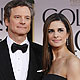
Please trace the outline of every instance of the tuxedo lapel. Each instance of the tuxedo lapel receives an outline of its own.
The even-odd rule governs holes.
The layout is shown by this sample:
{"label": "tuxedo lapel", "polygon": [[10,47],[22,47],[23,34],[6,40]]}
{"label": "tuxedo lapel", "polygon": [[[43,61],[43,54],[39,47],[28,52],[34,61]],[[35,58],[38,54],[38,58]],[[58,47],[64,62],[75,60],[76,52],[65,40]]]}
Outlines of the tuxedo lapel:
{"label": "tuxedo lapel", "polygon": [[[7,42],[6,39],[0,43],[0,80],[15,80],[14,73],[13,73],[13,69],[12,70],[11,59],[10,60],[9,49],[8,48]],[[40,73],[37,73],[37,70],[40,70],[42,68],[40,67],[38,62],[40,60],[40,58],[39,59],[37,58],[38,57],[38,54],[37,55],[35,53],[39,53],[39,52],[42,53],[39,51],[39,52],[37,52],[36,47],[35,46],[37,46],[30,43],[30,55],[29,56],[30,56],[30,60],[29,61],[28,77],[27,77],[27,80],[42,80],[40,78],[41,77],[41,74]],[[38,46],[37,49],[38,49]],[[34,47],[35,47],[35,48]],[[39,48],[40,49],[40,48]],[[35,50],[34,50],[35,49]]]}
{"label": "tuxedo lapel", "polygon": [[[1,45],[0,43],[1,48],[0,46],[1,51],[0,58],[0,69],[2,70],[0,70],[2,75],[5,80],[15,80],[15,79],[12,67],[9,53],[9,49],[8,48],[6,38],[2,43]],[[2,80],[3,80],[3,79],[2,78]]]}
{"label": "tuxedo lapel", "polygon": [[[40,66],[40,64],[38,64],[38,57],[39,55],[35,55],[40,53],[37,52],[36,48],[34,48],[36,45],[33,45],[33,43],[30,43],[30,61],[29,61],[28,77],[27,77],[27,80],[41,80],[42,73],[39,73],[37,72],[39,70],[43,67]],[[37,48],[39,48],[37,47]],[[41,60],[39,59],[39,60]],[[35,50],[34,49],[35,49]]]}
{"label": "tuxedo lapel", "polygon": [[28,75],[27,80],[34,80],[36,74],[37,66],[36,61],[35,58],[36,60],[34,53],[35,53],[32,47],[33,47],[30,43],[30,59],[29,64]]}

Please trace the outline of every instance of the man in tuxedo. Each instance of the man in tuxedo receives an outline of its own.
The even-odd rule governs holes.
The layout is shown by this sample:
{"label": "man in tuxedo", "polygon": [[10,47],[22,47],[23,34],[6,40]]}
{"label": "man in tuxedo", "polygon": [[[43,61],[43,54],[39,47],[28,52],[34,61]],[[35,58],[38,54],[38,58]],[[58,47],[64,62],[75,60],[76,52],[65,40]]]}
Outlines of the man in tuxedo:
{"label": "man in tuxedo", "polygon": [[4,21],[7,28],[8,34],[8,36],[1,42],[0,43],[0,80],[41,80],[42,76],[42,70],[41,72],[42,66],[42,46],[40,46],[40,45],[29,41],[27,35],[30,30],[30,27],[31,21],[34,15],[33,7],[31,6],[34,5],[30,3],[26,0],[11,0],[13,1],[8,2],[4,8]]}

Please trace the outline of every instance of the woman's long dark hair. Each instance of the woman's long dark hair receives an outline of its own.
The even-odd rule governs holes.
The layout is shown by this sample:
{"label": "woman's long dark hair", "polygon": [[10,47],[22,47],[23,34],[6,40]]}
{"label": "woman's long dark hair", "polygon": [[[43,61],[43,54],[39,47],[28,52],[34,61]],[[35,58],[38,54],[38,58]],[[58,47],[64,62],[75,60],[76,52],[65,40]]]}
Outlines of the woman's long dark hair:
{"label": "woman's long dark hair", "polygon": [[48,70],[49,70],[51,63],[52,58],[51,55],[52,57],[51,47],[48,43],[48,29],[51,23],[51,22],[56,21],[61,21],[65,26],[66,30],[69,35],[68,40],[68,45],[66,44],[67,47],[69,51],[70,51],[74,54],[75,53],[74,49],[73,40],[73,35],[71,26],[69,21],[68,20],[63,14],[59,13],[55,13],[51,15],[45,20],[43,30],[43,69],[47,71]]}

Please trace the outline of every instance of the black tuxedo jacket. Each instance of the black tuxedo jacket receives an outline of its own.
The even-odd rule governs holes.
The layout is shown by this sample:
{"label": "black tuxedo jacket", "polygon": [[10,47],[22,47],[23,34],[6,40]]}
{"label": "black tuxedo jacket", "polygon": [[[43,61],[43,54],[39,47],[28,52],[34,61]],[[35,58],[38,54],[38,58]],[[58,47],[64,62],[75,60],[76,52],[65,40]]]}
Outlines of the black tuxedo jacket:
{"label": "black tuxedo jacket", "polygon": [[[26,80],[41,80],[42,78],[43,73],[41,72],[37,72],[37,71],[42,69],[42,47],[40,45],[30,42],[30,58],[29,65],[28,76]],[[7,43],[7,40],[6,39],[1,42],[0,43],[0,80],[15,80],[15,79],[12,67],[10,58],[9,51]]]}

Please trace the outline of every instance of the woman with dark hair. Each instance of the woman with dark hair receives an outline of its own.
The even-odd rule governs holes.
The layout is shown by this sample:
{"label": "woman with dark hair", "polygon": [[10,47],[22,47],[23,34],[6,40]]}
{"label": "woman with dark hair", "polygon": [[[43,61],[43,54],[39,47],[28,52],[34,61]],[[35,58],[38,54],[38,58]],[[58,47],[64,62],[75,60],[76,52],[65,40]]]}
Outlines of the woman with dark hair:
{"label": "woman with dark hair", "polygon": [[45,20],[44,24],[43,33],[43,49],[44,53],[43,58],[43,69],[45,72],[45,76],[43,80],[80,80],[80,60],[73,54],[75,54],[73,42],[73,35],[71,26],[69,21],[68,20],[63,14],[59,13],[55,13],[51,15]]}

